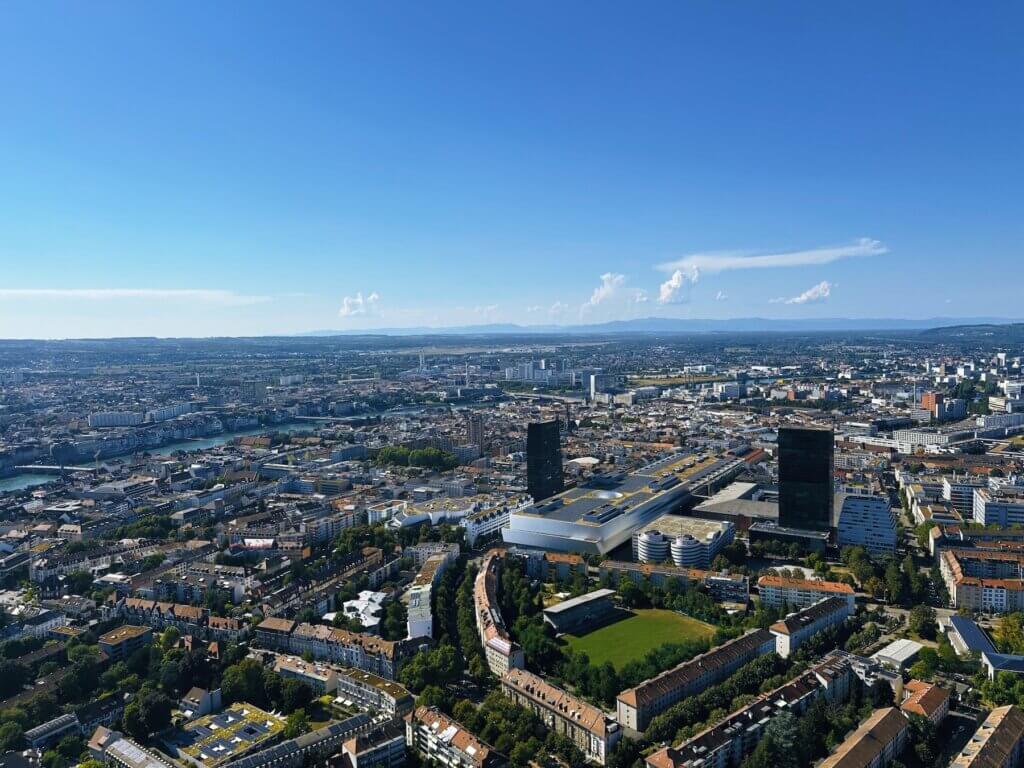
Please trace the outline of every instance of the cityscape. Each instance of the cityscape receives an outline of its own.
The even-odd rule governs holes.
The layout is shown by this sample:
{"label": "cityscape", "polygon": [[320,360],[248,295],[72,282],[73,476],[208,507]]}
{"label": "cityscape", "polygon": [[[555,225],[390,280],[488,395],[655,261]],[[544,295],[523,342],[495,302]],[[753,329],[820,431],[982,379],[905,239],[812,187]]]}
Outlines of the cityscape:
{"label": "cityscape", "polygon": [[337,3],[77,4],[11,2],[0,9],[0,425],[0,768],[1024,768],[1024,309],[1020,179],[1024,173],[1023,8],[1004,4],[643,3]]}
{"label": "cityscape", "polygon": [[1024,663],[1024,348],[942,328],[928,331],[712,335],[346,337],[2,343],[1,576],[4,747],[50,768],[84,760],[135,768],[313,764],[598,765],[674,768],[774,765],[987,765],[1024,738],[1018,694]]}

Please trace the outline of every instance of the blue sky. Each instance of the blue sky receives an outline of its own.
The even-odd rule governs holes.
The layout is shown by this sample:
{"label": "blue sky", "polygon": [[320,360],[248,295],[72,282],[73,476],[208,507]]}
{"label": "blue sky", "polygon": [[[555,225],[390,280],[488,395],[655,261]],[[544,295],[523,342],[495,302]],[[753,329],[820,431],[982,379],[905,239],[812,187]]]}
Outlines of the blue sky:
{"label": "blue sky", "polygon": [[1024,151],[1024,51],[1019,42],[1024,6],[1012,3],[416,3],[25,3],[0,5],[0,337],[261,334],[321,329],[504,322],[575,323],[634,317],[917,317],[1021,314]]}

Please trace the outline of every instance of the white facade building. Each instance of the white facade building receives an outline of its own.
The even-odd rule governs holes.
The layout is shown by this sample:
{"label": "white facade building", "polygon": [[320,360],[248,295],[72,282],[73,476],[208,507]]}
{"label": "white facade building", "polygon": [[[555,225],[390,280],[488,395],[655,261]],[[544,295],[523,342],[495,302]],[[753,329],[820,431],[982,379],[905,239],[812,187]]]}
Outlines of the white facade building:
{"label": "white facade building", "polygon": [[888,497],[867,493],[855,493],[847,490],[836,495],[835,508],[838,512],[837,543],[841,546],[862,546],[872,554],[895,553],[897,543],[896,522]]}
{"label": "white facade building", "polygon": [[991,490],[987,488],[978,488],[974,491],[973,514],[974,521],[984,525],[997,525],[1002,527],[1024,524],[1024,488],[1012,486],[1005,486],[996,490]]}

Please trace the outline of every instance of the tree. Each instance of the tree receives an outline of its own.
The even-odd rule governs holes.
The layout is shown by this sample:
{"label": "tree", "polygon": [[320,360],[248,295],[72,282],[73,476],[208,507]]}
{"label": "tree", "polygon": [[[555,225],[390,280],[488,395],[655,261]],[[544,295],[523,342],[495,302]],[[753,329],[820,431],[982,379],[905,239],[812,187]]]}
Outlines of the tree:
{"label": "tree", "polygon": [[141,570],[145,572],[157,568],[165,561],[166,557],[163,553],[155,553],[144,558],[141,562]]}
{"label": "tree", "polygon": [[23,725],[17,722],[6,721],[6,710],[5,712],[5,721],[0,727],[0,752],[3,752],[22,749],[24,740],[24,732]]}
{"label": "tree", "polygon": [[864,590],[875,597],[880,597],[884,594],[885,588],[885,583],[878,576],[870,576],[864,583]]}
{"label": "tree", "polygon": [[381,623],[381,635],[384,639],[395,640],[404,639],[406,635],[407,611],[403,603],[399,600],[393,600],[386,605],[383,619]]}
{"label": "tree", "polygon": [[929,520],[915,527],[914,532],[919,546],[926,551],[930,550],[930,531],[937,526],[937,523],[931,520]]}
{"label": "tree", "polygon": [[176,647],[180,639],[180,632],[176,626],[169,626],[163,632],[160,639],[160,646],[166,651]]}
{"label": "tree", "polygon": [[434,685],[443,686],[456,681],[459,677],[461,670],[458,655],[452,645],[444,644],[431,651],[422,651],[413,656],[402,668],[399,674],[399,681],[408,688],[415,693],[421,693],[427,686]]}
{"label": "tree", "polygon": [[150,734],[164,729],[169,725],[172,706],[171,699],[161,692],[145,688],[125,708],[122,718],[122,722],[125,729],[130,735],[140,741],[147,739]]}
{"label": "tree", "polygon": [[81,736],[70,734],[63,737],[57,744],[56,749],[61,755],[69,761],[77,762],[84,748],[84,744]]}
{"label": "tree", "polygon": [[618,595],[621,602],[624,607],[631,608],[639,606],[645,601],[645,597],[640,587],[631,578],[622,578],[618,588]]}
{"label": "tree", "polygon": [[896,560],[891,560],[886,567],[884,574],[885,590],[888,601],[893,604],[903,604],[907,591],[905,581],[905,575]]}
{"label": "tree", "polygon": [[919,715],[913,714],[909,716],[910,731],[909,741],[912,746],[913,754],[921,768],[933,768],[938,765],[940,754],[937,737],[937,730],[935,724],[928,719]]}
{"label": "tree", "polygon": [[216,615],[223,616],[226,610],[227,605],[230,601],[230,594],[225,590],[211,587],[206,593],[204,597],[204,607],[208,609],[212,614]]}
{"label": "tree", "polygon": [[417,697],[417,705],[442,709],[449,710],[450,699],[445,690],[439,686],[435,685],[427,685],[420,693]]}
{"label": "tree", "polygon": [[283,712],[292,713],[304,708],[313,700],[313,691],[307,683],[294,679],[289,678],[284,680],[281,685],[280,705]]}
{"label": "tree", "polygon": [[[91,697],[99,683],[99,667],[91,649],[87,648],[88,654],[79,656],[78,660],[74,662],[71,669],[60,682],[59,689],[62,699],[66,701],[77,701]],[[73,655],[69,652],[69,658]]]}
{"label": "tree", "polygon": [[918,679],[927,680],[932,678],[937,670],[939,665],[939,658],[938,653],[935,649],[928,647],[924,647],[918,654],[918,659],[911,667],[909,671],[911,676]]}
{"label": "tree", "polygon": [[290,714],[287,719],[284,731],[284,738],[291,739],[306,733],[310,730],[309,720],[304,710],[299,710]]}
{"label": "tree", "polygon": [[163,663],[160,673],[160,687],[171,694],[177,694],[181,688],[179,688],[182,675],[181,665],[177,660]]}
{"label": "tree", "polygon": [[936,613],[934,609],[925,605],[917,605],[909,612],[908,625],[909,630],[925,639],[934,640],[937,635]]}
{"label": "tree", "polygon": [[402,446],[385,446],[378,451],[375,459],[378,464],[386,465],[408,466],[410,450]]}
{"label": "tree", "polygon": [[29,675],[29,670],[23,665],[14,661],[8,660],[4,660],[0,662],[0,698],[5,699],[21,691],[24,684],[28,681]]}
{"label": "tree", "polygon": [[994,634],[995,641],[1000,651],[1005,653],[1018,654],[1024,653],[1024,613],[1016,612],[1001,616]]}
{"label": "tree", "polygon": [[247,658],[230,667],[223,673],[221,686],[223,699],[227,703],[247,701],[258,706],[264,702],[265,695],[263,685],[264,681],[263,666],[254,659]]}

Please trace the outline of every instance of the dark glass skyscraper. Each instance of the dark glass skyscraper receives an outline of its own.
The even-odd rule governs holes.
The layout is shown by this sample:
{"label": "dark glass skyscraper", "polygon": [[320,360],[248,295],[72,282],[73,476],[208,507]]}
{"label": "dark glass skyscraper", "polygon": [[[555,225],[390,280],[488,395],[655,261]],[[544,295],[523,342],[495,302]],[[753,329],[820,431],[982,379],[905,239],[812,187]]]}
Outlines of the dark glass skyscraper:
{"label": "dark glass skyscraper", "polygon": [[560,444],[560,426],[557,420],[547,422],[529,423],[527,435],[527,477],[528,491],[535,501],[547,498],[564,490]]}
{"label": "dark glass skyscraper", "polygon": [[828,530],[832,524],[834,443],[833,429],[827,428],[812,428],[780,427],[779,433],[779,522],[781,526],[809,530]]}

